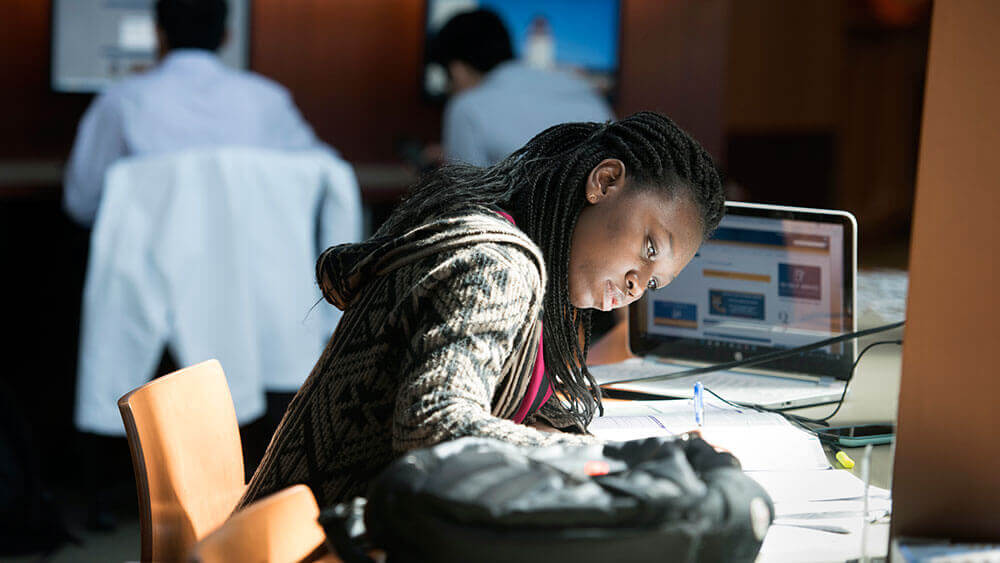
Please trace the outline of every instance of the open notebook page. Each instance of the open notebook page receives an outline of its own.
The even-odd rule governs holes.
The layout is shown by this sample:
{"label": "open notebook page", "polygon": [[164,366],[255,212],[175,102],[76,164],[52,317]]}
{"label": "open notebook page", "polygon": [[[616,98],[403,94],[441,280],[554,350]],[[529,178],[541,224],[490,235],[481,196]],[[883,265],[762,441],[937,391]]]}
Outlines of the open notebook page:
{"label": "open notebook page", "polygon": [[692,400],[605,402],[605,415],[594,419],[588,429],[596,436],[605,440],[622,441],[655,436],[671,436],[698,429],[704,439],[716,447],[730,452],[740,460],[745,471],[774,470],[824,469],[831,467],[816,436],[793,425],[778,414],[729,407],[706,399],[703,424],[700,428],[694,423]]}

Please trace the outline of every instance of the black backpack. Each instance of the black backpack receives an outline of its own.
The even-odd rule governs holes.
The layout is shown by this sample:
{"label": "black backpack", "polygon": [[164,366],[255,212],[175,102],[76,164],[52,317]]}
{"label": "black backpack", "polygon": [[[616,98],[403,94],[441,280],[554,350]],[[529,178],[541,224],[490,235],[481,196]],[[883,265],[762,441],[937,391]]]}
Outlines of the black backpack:
{"label": "black backpack", "polygon": [[491,439],[465,438],[409,453],[392,464],[372,482],[367,500],[359,499],[323,511],[319,518],[333,547],[346,562],[372,561],[366,554],[372,548],[385,550],[389,562],[427,561],[528,563],[634,561],[754,561],[774,514],[773,505],[765,490],[741,471],[733,455],[718,452],[695,435],[678,438],[656,438],[591,446],[522,448]]}

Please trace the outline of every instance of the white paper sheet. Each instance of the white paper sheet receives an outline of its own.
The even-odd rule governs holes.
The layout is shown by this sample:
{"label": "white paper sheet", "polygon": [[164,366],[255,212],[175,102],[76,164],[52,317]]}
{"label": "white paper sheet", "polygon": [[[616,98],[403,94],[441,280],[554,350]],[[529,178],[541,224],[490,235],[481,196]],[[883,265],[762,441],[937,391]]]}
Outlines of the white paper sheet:
{"label": "white paper sheet", "polygon": [[[867,520],[867,553],[871,556],[884,556],[887,551],[889,523],[885,518],[892,508],[888,490],[873,486],[869,487],[868,515],[864,514],[864,482],[846,470],[831,470],[809,471],[763,471],[746,473],[765,488],[775,503],[775,522],[769,530],[757,560],[765,562],[797,562],[843,561],[859,557],[861,552],[862,528]],[[844,533],[824,532],[823,527],[848,532]]]}
{"label": "white paper sheet", "polygon": [[[756,561],[760,563],[776,563],[780,562],[797,563],[832,562],[842,563],[848,560],[858,558],[861,552],[861,518],[850,521],[836,521],[831,523],[845,526],[850,530],[850,534],[838,534],[806,528],[787,526],[772,526],[769,530]],[[889,538],[889,523],[879,523],[869,525],[866,541],[868,556],[885,556],[888,550]]]}
{"label": "white paper sheet", "polygon": [[[849,500],[857,500],[863,498],[864,484],[862,480],[845,470],[831,470],[801,471],[748,471],[747,475],[757,481],[769,494],[776,504],[787,502]],[[869,486],[869,499],[890,499],[889,493],[886,489]]]}
{"label": "white paper sheet", "polygon": [[668,436],[698,430],[706,441],[719,448],[729,451],[740,460],[744,470],[825,469],[831,467],[816,436],[793,425],[778,414],[746,409],[737,409],[706,400],[703,425],[699,427],[694,423],[693,408],[690,400],[610,402],[605,405],[605,416],[595,418],[588,430],[602,439],[621,441],[657,436]]}
{"label": "white paper sheet", "polygon": [[[704,425],[699,429],[707,441],[736,455],[749,476],[757,481],[768,492],[775,504],[776,523],[769,529],[757,561],[762,562],[808,562],[843,561],[857,557],[861,554],[862,527],[867,519],[867,553],[872,556],[884,556],[888,548],[889,525],[885,517],[891,510],[890,491],[874,486],[869,487],[869,511],[864,515],[864,482],[848,471],[831,469],[818,439],[774,413],[732,408],[713,399],[706,398]],[[691,400],[664,400],[658,401],[605,402],[605,416],[594,419],[590,427],[592,433],[609,441],[678,434],[696,429]]]}

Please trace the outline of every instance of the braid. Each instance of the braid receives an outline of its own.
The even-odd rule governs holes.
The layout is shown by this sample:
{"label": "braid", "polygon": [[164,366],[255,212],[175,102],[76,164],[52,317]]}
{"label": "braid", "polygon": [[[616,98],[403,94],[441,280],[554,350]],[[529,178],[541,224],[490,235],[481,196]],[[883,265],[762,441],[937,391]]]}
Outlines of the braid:
{"label": "braid", "polygon": [[585,202],[585,185],[591,170],[606,158],[622,159],[632,184],[641,189],[661,189],[672,195],[680,191],[687,194],[697,206],[703,232],[706,239],[722,218],[724,200],[720,180],[710,156],[697,142],[664,115],[642,112],[613,123],[572,123],[549,127],[501,162],[485,169],[458,163],[444,166],[420,180],[376,234],[399,234],[434,217],[463,211],[501,207],[514,217],[519,227],[541,248],[549,275],[543,303],[544,359],[553,388],[564,396],[566,410],[585,427],[601,404],[601,392],[585,364],[591,339],[591,312],[573,307],[569,294],[569,256],[573,232]]}

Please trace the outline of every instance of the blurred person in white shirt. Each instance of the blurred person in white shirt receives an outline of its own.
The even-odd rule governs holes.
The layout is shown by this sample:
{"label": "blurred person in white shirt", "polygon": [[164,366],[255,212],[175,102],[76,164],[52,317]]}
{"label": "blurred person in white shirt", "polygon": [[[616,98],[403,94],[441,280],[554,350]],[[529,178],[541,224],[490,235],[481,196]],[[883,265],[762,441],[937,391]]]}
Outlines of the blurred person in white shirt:
{"label": "blurred person in white shirt", "polygon": [[[444,66],[450,79],[451,95],[444,112],[442,139],[443,159],[481,166],[492,165],[523,145],[536,134],[553,125],[580,121],[603,122],[614,119],[614,115],[605,100],[583,79],[569,72],[544,68],[514,59],[510,36],[500,17],[493,11],[480,9],[455,15],[437,33],[431,43],[430,60]],[[554,45],[545,48],[554,53]]]}
{"label": "blurred person in white shirt", "polygon": [[66,211],[78,224],[91,227],[100,204],[105,172],[114,161],[126,156],[162,153],[194,148],[227,145],[280,149],[304,149],[322,146],[299,112],[286,88],[262,76],[226,67],[216,53],[226,39],[227,4],[225,0],[158,0],[155,7],[159,63],[148,72],[122,80],[107,89],[94,100],[81,121],[65,175],[63,203]]}
{"label": "blurred person in white shirt", "polygon": [[[248,147],[279,150],[331,149],[319,141],[294,104],[286,88],[258,74],[226,67],[216,53],[226,40],[227,1],[223,0],[157,0],[155,7],[158,63],[153,69],[110,86],[91,103],[80,124],[65,175],[63,206],[72,219],[84,227],[93,227],[102,201],[106,172],[114,162],[124,157],[153,155],[219,147]],[[122,439],[85,432],[84,483],[91,495],[87,525],[96,529],[113,529],[117,523],[111,505],[114,487],[107,461],[113,459]],[[263,417],[241,427],[246,469],[252,472],[295,390],[269,388],[266,395],[267,411]],[[178,367],[171,355],[165,353],[157,372],[161,374]]]}

